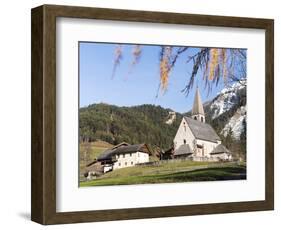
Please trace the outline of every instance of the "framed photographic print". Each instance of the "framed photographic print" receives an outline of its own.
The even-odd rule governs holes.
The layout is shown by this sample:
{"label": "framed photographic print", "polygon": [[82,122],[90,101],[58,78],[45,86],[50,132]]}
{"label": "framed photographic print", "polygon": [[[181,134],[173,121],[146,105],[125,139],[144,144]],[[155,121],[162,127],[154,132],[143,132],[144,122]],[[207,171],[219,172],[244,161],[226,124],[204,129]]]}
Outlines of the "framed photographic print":
{"label": "framed photographic print", "polygon": [[274,209],[274,63],[273,20],[263,19],[124,10],[50,5],[43,5],[32,10],[32,211],[31,219],[42,224],[53,224],[163,217],[265,210]]}

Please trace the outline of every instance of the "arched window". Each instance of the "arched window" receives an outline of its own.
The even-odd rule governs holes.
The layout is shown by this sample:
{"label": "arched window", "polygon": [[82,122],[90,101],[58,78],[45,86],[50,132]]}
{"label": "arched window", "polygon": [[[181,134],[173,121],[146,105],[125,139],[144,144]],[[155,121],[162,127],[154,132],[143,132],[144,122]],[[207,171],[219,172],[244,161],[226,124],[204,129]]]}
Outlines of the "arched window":
{"label": "arched window", "polygon": [[197,120],[197,117],[195,115],[194,119]]}
{"label": "arched window", "polygon": [[202,118],[204,117],[201,117],[201,121],[202,123],[204,119]]}
{"label": "arched window", "polygon": [[186,144],[186,139],[183,140],[184,144]]}

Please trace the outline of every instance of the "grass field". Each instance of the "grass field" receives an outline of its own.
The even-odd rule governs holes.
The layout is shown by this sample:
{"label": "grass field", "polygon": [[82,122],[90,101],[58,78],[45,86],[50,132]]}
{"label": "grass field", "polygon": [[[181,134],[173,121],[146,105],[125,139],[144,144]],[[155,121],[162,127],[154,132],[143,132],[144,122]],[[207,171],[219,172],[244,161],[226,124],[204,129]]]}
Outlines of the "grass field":
{"label": "grass field", "polygon": [[112,145],[106,142],[102,141],[94,141],[96,142],[80,143],[80,154],[82,154],[86,151],[88,155],[88,159],[91,161],[98,157],[100,154],[102,152],[109,148],[110,148],[114,145]]}
{"label": "grass field", "polygon": [[84,179],[83,172],[85,171],[86,165],[94,161],[101,153],[107,149],[112,147],[113,145],[110,144],[106,142],[102,141],[98,140],[100,141],[90,142],[80,143],[79,149],[80,159],[80,180]]}
{"label": "grass field", "polygon": [[185,161],[176,162],[162,163],[158,165],[143,166],[139,166],[131,167],[115,170],[104,175],[95,180],[89,181],[80,182],[80,187],[89,186],[114,185],[142,184],[165,183],[187,182],[194,181],[206,181],[229,180],[246,179],[246,164],[228,163],[219,163],[201,162]]}

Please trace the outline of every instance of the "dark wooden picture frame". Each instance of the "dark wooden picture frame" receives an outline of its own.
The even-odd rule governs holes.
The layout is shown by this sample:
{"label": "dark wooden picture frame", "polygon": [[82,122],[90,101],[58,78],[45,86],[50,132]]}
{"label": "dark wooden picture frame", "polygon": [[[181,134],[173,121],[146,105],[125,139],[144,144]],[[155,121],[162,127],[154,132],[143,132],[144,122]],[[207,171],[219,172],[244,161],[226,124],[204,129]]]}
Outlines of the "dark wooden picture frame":
{"label": "dark wooden picture frame", "polygon": [[[45,5],[32,9],[32,123],[32,166],[31,171],[32,175],[31,200],[31,220],[43,224],[56,224],[81,222],[102,221],[180,216],[222,213],[267,210],[274,210],[274,204],[274,83],[274,21],[269,19],[230,17],[202,15],[123,10],[66,6]],[[163,23],[210,26],[265,29],[265,68],[265,90],[266,94],[265,105],[266,110],[265,115],[266,119],[265,150],[265,201],[257,201],[191,205],[121,209],[94,211],[64,212],[56,212],[56,21],[56,17],[64,17],[111,20],[116,20],[136,22]]]}

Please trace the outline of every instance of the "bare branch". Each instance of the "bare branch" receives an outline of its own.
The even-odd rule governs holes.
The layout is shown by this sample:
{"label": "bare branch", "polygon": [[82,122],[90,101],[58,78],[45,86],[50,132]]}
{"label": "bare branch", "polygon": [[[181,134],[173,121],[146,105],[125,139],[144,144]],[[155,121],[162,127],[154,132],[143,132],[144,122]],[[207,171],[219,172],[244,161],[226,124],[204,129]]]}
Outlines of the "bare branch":
{"label": "bare branch", "polygon": [[188,83],[182,91],[183,92],[187,95],[186,96],[188,95],[190,91],[193,86],[195,77],[196,77],[199,67],[201,64],[204,57],[208,51],[208,49],[204,48],[202,48],[195,56],[193,68],[190,78]]}

